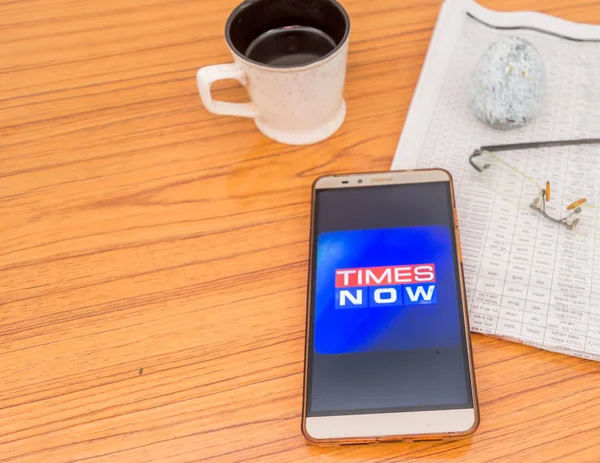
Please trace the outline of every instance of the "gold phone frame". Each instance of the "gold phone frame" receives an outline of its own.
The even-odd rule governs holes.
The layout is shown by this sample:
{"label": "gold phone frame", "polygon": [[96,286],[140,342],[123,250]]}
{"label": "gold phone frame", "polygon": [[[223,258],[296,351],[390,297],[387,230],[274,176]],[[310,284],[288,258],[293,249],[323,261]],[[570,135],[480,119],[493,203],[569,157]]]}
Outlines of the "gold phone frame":
{"label": "gold phone frame", "polygon": [[[479,426],[480,418],[471,340],[463,268],[463,263],[453,181],[450,173],[443,169],[415,169],[410,170],[323,176],[315,180],[312,187],[312,199],[309,248],[309,261],[307,303],[303,392],[302,433],[310,443],[318,445],[340,445],[394,441],[437,440],[465,438],[473,434]],[[455,230],[455,237],[463,312],[465,338],[467,350],[470,381],[473,401],[473,408],[450,410],[353,415],[342,415],[358,420],[368,417],[374,428],[382,428],[378,425],[383,420],[402,415],[406,418],[415,419],[415,427],[421,428],[416,432],[405,432],[382,435],[350,435],[356,433],[346,425],[348,436],[318,437],[312,436],[307,428],[307,419],[330,419],[329,423],[339,429],[341,423],[352,421],[347,418],[337,419],[337,416],[315,417],[307,417],[308,364],[309,358],[309,332],[311,325],[312,278],[315,210],[316,192],[320,189],[368,187],[376,186],[435,182],[444,181],[449,182]],[[419,414],[429,414],[430,419],[446,414],[448,423],[452,422],[452,412],[467,410],[469,421],[472,412],[472,425],[465,429],[442,431],[438,430],[431,432],[423,429],[424,422],[419,425]],[[463,418],[468,418],[466,412]]]}

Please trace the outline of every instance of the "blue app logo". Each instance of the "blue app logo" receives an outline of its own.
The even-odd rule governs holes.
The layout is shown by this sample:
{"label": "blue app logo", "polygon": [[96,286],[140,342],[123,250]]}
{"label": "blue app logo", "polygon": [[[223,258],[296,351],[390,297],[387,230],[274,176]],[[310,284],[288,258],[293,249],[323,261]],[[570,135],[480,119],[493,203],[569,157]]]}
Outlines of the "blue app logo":
{"label": "blue app logo", "polygon": [[452,347],[460,345],[460,320],[452,242],[450,230],[442,226],[428,226],[386,229],[357,230],[322,233],[318,238],[317,248],[314,349],[317,354],[339,354],[385,350]]}
{"label": "blue app logo", "polygon": [[335,309],[349,309],[385,307],[396,307],[404,305],[437,304],[437,293],[435,284],[415,284],[413,285],[400,285],[376,287],[350,288],[336,288],[335,293]]}

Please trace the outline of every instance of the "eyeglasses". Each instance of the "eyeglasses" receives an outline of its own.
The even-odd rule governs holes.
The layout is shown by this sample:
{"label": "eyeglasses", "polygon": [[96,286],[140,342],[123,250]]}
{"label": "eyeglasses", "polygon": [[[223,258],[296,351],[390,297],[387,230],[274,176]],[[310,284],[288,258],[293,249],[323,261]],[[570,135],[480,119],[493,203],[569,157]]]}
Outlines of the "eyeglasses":
{"label": "eyeglasses", "polygon": [[479,166],[474,159],[485,154],[490,156],[497,161],[510,169],[536,186],[539,192],[539,196],[534,199],[530,205],[532,209],[540,213],[543,217],[552,222],[562,225],[571,231],[579,222],[579,216],[584,208],[593,208],[600,209],[600,207],[588,203],[585,197],[579,199],[567,206],[567,210],[564,217],[557,218],[548,214],[545,207],[551,198],[551,186],[549,180],[543,186],[530,176],[522,172],[502,159],[495,153],[502,152],[538,148],[596,144],[600,144],[600,139],[580,139],[576,140],[570,140],[539,142],[522,143],[498,145],[483,146],[475,150],[471,155],[469,159],[471,166],[481,173],[492,165],[488,163]]}

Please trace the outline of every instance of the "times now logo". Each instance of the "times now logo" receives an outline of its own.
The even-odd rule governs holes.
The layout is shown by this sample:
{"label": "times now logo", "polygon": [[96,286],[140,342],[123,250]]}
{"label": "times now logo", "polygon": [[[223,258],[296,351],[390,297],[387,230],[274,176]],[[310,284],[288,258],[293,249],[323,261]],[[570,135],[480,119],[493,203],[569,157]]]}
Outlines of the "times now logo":
{"label": "times now logo", "polygon": [[364,268],[344,269],[336,269],[336,287],[335,291],[336,309],[376,307],[390,307],[406,305],[437,304],[436,274],[434,264],[419,264],[417,265],[389,266]]}

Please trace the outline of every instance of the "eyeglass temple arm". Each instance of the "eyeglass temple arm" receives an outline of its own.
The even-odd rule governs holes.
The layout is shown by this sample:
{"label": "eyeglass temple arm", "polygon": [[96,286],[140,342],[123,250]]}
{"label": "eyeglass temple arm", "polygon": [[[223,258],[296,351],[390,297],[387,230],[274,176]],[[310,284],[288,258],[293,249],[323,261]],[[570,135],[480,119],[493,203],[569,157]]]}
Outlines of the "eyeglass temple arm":
{"label": "eyeglass temple arm", "polygon": [[487,163],[482,166],[477,165],[474,160],[477,157],[481,156],[483,148],[480,149],[477,149],[473,152],[469,158],[469,162],[473,168],[474,168],[479,172],[481,173],[491,165]]}
{"label": "eyeglass temple arm", "polygon": [[470,165],[480,172],[482,172],[490,165],[486,163],[483,167],[479,166],[474,162],[474,158],[481,156],[482,152],[486,151],[491,152],[497,152],[518,150],[538,148],[564,146],[595,144],[600,144],[600,138],[594,138],[590,139],[563,140],[557,141],[534,142],[484,146],[474,151],[469,159]]}

